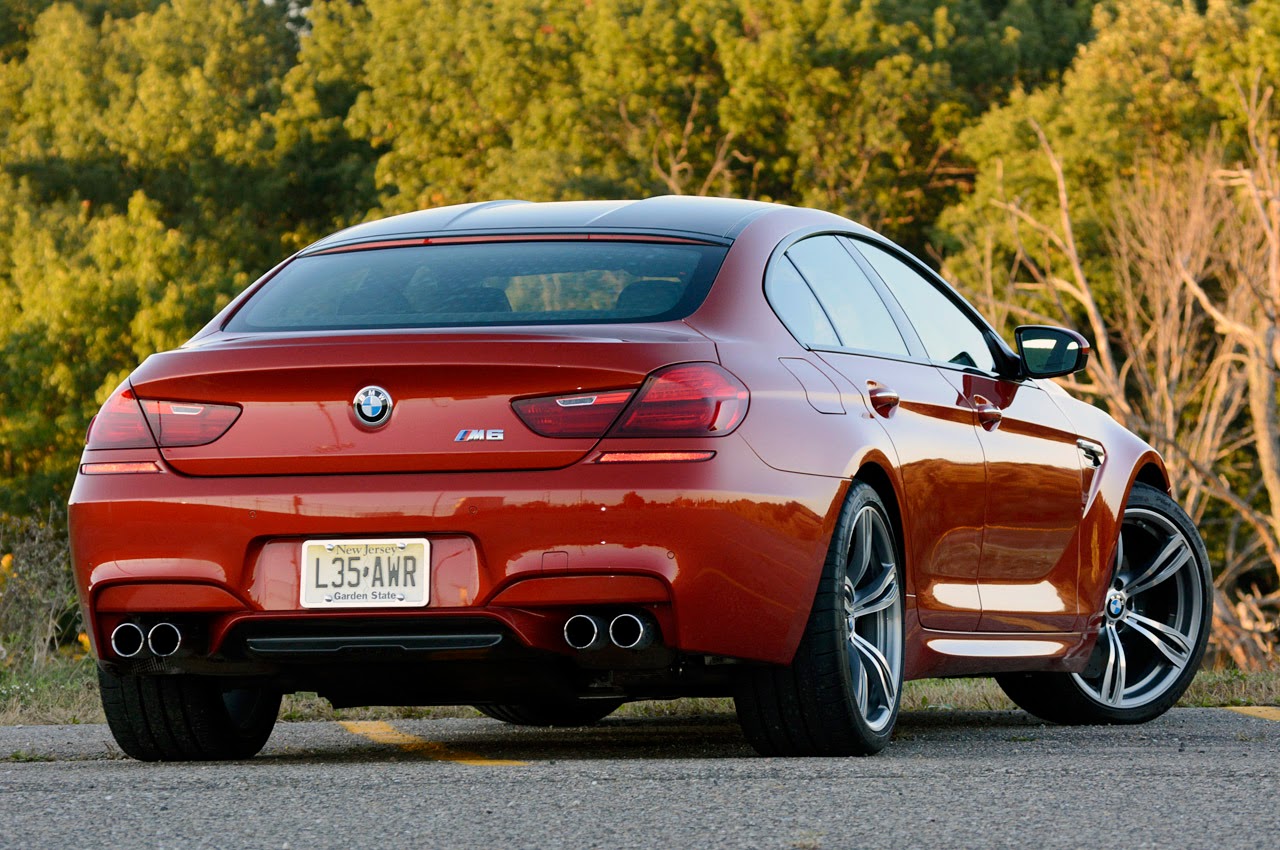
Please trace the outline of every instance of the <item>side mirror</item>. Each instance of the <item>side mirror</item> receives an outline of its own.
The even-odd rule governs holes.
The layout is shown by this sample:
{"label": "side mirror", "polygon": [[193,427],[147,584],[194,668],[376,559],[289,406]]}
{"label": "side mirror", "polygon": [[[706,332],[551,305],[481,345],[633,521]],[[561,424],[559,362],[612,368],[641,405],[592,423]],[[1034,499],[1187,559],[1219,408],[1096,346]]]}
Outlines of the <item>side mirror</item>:
{"label": "side mirror", "polygon": [[1031,377],[1053,377],[1069,374],[1083,369],[1088,361],[1090,346],[1086,339],[1074,331],[1049,326],[1029,325],[1016,328],[1015,333],[1016,346],[1021,359],[1024,374]]}

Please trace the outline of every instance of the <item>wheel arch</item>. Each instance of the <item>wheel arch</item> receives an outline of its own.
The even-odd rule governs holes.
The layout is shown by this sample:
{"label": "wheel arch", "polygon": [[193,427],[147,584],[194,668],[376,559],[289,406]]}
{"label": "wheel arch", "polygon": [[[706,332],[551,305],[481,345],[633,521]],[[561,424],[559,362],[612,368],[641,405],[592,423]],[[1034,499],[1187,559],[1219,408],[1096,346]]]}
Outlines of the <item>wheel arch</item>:
{"label": "wheel arch", "polygon": [[[888,470],[887,461],[877,458],[865,459],[852,479],[864,483],[872,487],[880,498],[888,514],[899,561],[905,566],[906,562],[904,547],[905,537],[897,485]],[[911,591],[911,581],[907,578],[907,591]]]}
{"label": "wheel arch", "polygon": [[1135,472],[1130,487],[1130,491],[1133,483],[1143,483],[1167,493],[1171,493],[1171,486],[1167,472],[1163,465],[1151,457],[1147,457],[1142,460]]}
{"label": "wheel arch", "polygon": [[1110,448],[1107,464],[1111,465],[1110,476],[1104,466],[1102,479],[1096,489],[1097,498],[1091,498],[1083,520],[1084,541],[1078,590],[1080,611],[1085,620],[1082,624],[1085,631],[1095,635],[1101,624],[1101,607],[1112,578],[1115,566],[1114,559],[1125,507],[1136,484],[1145,484],[1169,495],[1171,490],[1169,475],[1160,455],[1153,449],[1130,434],[1129,439],[1114,441],[1114,448]]}

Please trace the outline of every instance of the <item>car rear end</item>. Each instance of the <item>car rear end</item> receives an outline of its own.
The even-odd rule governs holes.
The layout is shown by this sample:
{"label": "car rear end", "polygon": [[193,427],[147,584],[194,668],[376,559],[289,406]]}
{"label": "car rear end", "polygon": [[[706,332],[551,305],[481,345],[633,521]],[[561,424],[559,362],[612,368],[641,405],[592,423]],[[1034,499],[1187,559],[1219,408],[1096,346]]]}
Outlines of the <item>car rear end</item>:
{"label": "car rear end", "polygon": [[322,693],[338,704],[510,703],[549,695],[619,699],[727,692],[735,661],[788,662],[812,596],[812,565],[821,563],[840,480],[781,472],[763,464],[737,432],[755,392],[719,362],[716,344],[684,321],[704,301],[730,248],[727,241],[658,234],[583,232],[357,240],[304,252],[257,284],[186,347],[151,357],[112,395],[91,427],[70,507],[73,561],[91,642],[106,671],[125,676],[197,675]]}

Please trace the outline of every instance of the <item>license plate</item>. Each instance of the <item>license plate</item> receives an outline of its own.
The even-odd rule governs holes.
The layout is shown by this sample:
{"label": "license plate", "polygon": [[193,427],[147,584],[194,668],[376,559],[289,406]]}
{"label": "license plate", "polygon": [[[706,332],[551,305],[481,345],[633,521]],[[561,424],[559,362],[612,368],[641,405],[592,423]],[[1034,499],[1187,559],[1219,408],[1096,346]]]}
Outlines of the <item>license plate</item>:
{"label": "license plate", "polygon": [[367,607],[404,608],[425,606],[429,599],[430,543],[424,538],[309,540],[302,545],[301,604],[303,608],[334,608]]}

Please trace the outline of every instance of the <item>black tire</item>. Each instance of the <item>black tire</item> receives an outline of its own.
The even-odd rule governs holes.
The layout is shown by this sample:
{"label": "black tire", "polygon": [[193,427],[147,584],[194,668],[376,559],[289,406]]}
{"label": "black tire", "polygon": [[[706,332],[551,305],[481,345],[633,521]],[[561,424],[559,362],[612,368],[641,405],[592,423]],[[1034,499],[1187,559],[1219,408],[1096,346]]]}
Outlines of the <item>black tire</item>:
{"label": "black tire", "polygon": [[791,666],[749,669],[739,679],[735,700],[738,716],[748,742],[763,755],[806,756],[873,755],[890,741],[900,706],[904,650],[902,576],[891,524],[881,499],[870,485],[855,480],[847,496],[831,542],[807,625]]}
{"label": "black tire", "polygon": [[118,745],[130,757],[144,761],[203,761],[244,759],[252,757],[262,749],[271,733],[278,715],[281,698],[280,692],[265,688],[224,688],[217,680],[206,677],[117,675],[99,668],[99,683],[102,702],[109,727]]}
{"label": "black tire", "polygon": [[1212,620],[1212,583],[1207,552],[1191,519],[1170,496],[1140,482],[1133,487],[1125,511],[1114,560],[1112,585],[1103,604],[1103,622],[1094,651],[1083,673],[1024,673],[996,676],[1000,687],[1020,708],[1040,718],[1063,725],[1143,723],[1156,718],[1175,705],[1196,674],[1205,651]]}
{"label": "black tire", "polygon": [[623,700],[575,699],[567,701],[519,704],[489,704],[473,706],[480,712],[492,718],[515,725],[546,727],[571,727],[592,725],[612,713],[623,704]]}

